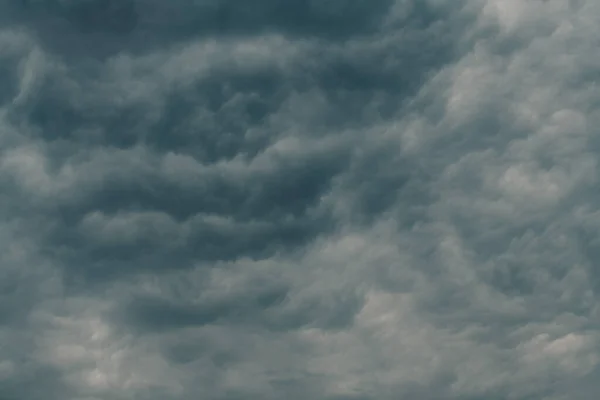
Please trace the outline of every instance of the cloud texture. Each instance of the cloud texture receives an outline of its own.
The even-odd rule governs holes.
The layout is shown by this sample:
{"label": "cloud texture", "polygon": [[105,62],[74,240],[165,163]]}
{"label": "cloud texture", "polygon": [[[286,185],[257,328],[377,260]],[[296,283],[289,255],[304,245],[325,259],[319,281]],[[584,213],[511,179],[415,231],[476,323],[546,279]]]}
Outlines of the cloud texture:
{"label": "cloud texture", "polygon": [[590,400],[600,391],[600,192],[598,182],[600,107],[599,1],[591,0],[126,0],[4,0],[0,8],[0,400],[193,399],[388,400],[397,399],[468,400]]}

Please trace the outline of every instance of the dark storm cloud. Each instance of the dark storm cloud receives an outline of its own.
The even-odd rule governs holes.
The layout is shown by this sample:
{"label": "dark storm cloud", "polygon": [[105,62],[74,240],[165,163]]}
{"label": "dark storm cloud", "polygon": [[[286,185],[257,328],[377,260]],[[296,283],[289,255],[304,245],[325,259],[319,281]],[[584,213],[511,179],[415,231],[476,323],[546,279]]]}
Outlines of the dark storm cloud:
{"label": "dark storm cloud", "polygon": [[[259,4],[236,0],[216,0],[195,1],[183,0],[176,4],[152,0],[131,0],[121,1],[107,0],[61,1],[57,0],[39,1],[15,1],[8,7],[13,18],[24,22],[40,36],[41,44],[68,57],[75,55],[88,55],[104,57],[122,51],[124,45],[134,51],[160,47],[175,43],[206,38],[229,36],[241,37],[251,35],[277,33],[305,40],[315,38],[339,41],[353,37],[377,32],[381,22],[392,5],[393,0],[356,0],[324,3],[310,0],[293,0],[283,3],[276,0],[262,0]],[[421,13],[417,12],[414,21],[419,21]]]}
{"label": "dark storm cloud", "polygon": [[147,333],[160,331],[203,326],[214,324],[229,326],[233,329],[265,329],[272,332],[289,331],[304,327],[316,327],[320,329],[331,330],[345,329],[352,325],[352,320],[362,305],[363,299],[348,287],[317,298],[307,298],[298,303],[292,290],[281,283],[265,282],[249,282],[248,287],[241,287],[234,293],[221,295],[214,299],[209,298],[190,302],[190,298],[176,298],[137,295],[121,304],[115,311],[114,317],[122,324]]}
{"label": "dark storm cloud", "polygon": [[[104,179],[101,185],[75,197],[76,203],[67,198],[64,203],[52,206],[51,211],[61,216],[60,222],[49,227],[47,246],[67,252],[73,274],[126,274],[141,269],[154,269],[190,268],[194,263],[236,259],[241,256],[264,257],[286,248],[298,246],[331,229],[332,221],[326,211],[317,209],[319,197],[325,193],[331,180],[344,164],[329,152],[329,159],[315,154],[307,159],[289,160],[274,164],[277,169],[256,173],[251,172],[252,166],[242,163],[230,172],[218,168],[196,175],[195,169],[203,168],[190,157],[168,155],[162,161],[163,171],[152,170],[151,160],[147,166],[151,174],[138,173],[130,169],[130,177],[125,176],[118,169]],[[245,175],[250,172],[246,179],[235,175]]]}
{"label": "dark storm cloud", "polygon": [[[277,143],[290,129],[306,131],[303,136],[333,136],[339,128],[366,129],[374,122],[391,114],[415,89],[429,70],[449,57],[452,51],[439,38],[440,29],[430,29],[416,20],[416,27],[406,32],[406,46],[382,36],[383,44],[373,47],[368,40],[347,45],[274,41],[274,45],[290,47],[281,54],[258,55],[265,59],[246,64],[243,59],[254,56],[229,41],[210,46],[196,45],[162,52],[152,61],[163,68],[152,68],[143,57],[117,59],[105,73],[99,65],[66,64],[48,68],[36,84],[36,93],[9,108],[8,120],[17,125],[27,123],[29,135],[45,142],[40,162],[59,178],[73,170],[76,181],[64,183],[67,194],[49,194],[36,206],[50,213],[50,221],[44,214],[33,223],[45,225],[47,251],[64,255],[77,274],[99,277],[143,269],[157,270],[186,267],[195,262],[233,259],[245,255],[265,257],[287,247],[300,245],[335,227],[331,214],[319,205],[319,199],[327,194],[336,176],[348,165],[357,135],[340,138],[329,151],[261,161],[259,155]],[[356,212],[376,215],[394,203],[394,192],[385,188],[405,181],[410,167],[404,164],[382,174],[359,167],[359,185],[370,185],[357,201]],[[105,230],[100,224],[117,224],[120,217],[129,222],[145,220],[127,240],[93,240],[88,232]],[[217,168],[219,163],[249,159],[272,163],[268,170],[241,178],[238,171],[227,172]],[[177,75],[176,62],[197,63],[193,56],[208,51],[215,59],[202,59],[208,67],[190,65],[189,77]],[[168,221],[169,235],[180,238],[166,245],[164,235],[151,235],[154,217]],[[47,60],[31,59],[33,70],[61,61]],[[130,84],[138,82],[131,90],[147,92],[147,97],[128,99]],[[269,47],[269,40],[251,39],[246,45]],[[59,11],[75,5],[44,5]],[[310,105],[312,95],[322,104],[315,109]],[[77,9],[93,5],[78,2]],[[155,213],[135,218],[139,212]],[[242,162],[238,168],[253,170]],[[204,165],[216,165],[213,172]],[[242,62],[235,63],[237,51]],[[376,66],[387,63],[384,71]],[[22,169],[15,157],[16,170]],[[307,99],[301,92],[310,90]],[[90,222],[83,229],[81,221]]]}
{"label": "dark storm cloud", "polygon": [[0,398],[13,399],[63,398],[74,399],[248,399],[508,399],[588,399],[598,390],[598,275],[597,138],[596,44],[598,7],[594,1],[565,2],[557,0],[378,1],[187,1],[31,0],[0,3],[0,364]]}

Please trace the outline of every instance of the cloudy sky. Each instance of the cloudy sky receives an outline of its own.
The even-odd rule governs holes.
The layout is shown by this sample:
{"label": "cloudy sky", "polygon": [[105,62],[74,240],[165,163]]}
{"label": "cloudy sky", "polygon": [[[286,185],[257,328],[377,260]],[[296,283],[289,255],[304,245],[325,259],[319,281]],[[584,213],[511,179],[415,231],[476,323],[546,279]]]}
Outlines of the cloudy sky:
{"label": "cloudy sky", "polygon": [[0,0],[0,400],[247,400],[543,400],[590,400],[600,391],[600,135],[600,89],[600,1],[590,0]]}

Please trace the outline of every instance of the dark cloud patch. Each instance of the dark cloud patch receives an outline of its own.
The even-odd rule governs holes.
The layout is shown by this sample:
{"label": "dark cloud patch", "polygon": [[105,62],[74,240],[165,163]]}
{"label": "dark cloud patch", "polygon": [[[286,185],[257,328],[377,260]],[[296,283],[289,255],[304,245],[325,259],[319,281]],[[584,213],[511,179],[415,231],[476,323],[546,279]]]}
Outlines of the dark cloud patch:
{"label": "dark cloud patch", "polygon": [[[320,207],[320,197],[327,194],[332,180],[344,165],[344,158],[328,154],[321,157],[283,161],[276,164],[278,169],[255,174],[241,180],[234,175],[221,175],[218,170],[181,183],[170,181],[156,171],[149,175],[135,173],[126,179],[119,179],[119,170],[88,193],[72,198],[67,197],[64,203],[50,207],[61,217],[51,224],[47,233],[47,246],[76,257],[69,263],[75,272],[112,275],[148,269],[157,270],[177,268],[188,268],[196,263],[223,260],[232,260],[247,256],[259,258],[267,257],[275,252],[300,246],[329,231],[334,227],[334,222],[326,209]],[[252,167],[241,164],[239,172]]]}
{"label": "dark cloud patch", "polygon": [[[324,232],[298,223],[280,226],[268,225],[253,227],[252,225],[236,224],[226,227],[208,223],[197,226],[188,239],[181,244],[168,245],[142,239],[133,242],[86,244],[74,238],[68,241],[61,237],[61,245],[56,246],[48,253],[63,260],[67,269],[67,281],[77,285],[84,283],[88,285],[100,284],[144,271],[151,271],[156,273],[167,272],[178,269],[187,269],[201,265],[208,265],[212,262],[234,260],[240,257],[249,257],[255,259],[267,258],[281,251],[288,251],[313,239]],[[167,237],[166,241],[173,240]]]}
{"label": "dark cloud patch", "polygon": [[131,32],[136,26],[138,22],[138,13],[136,7],[136,2],[132,0],[123,1],[99,0],[93,1],[67,2],[60,5],[59,13],[76,26],[79,31],[86,32],[100,30],[123,34]]}
{"label": "dark cloud patch", "polygon": [[[210,110],[211,106],[200,109],[189,109],[193,99],[187,100],[174,98],[168,105],[160,121],[144,136],[143,140],[152,146],[161,149],[166,149],[192,155],[200,161],[211,163],[224,159],[230,159],[241,154],[247,157],[254,157],[267,146],[265,135],[257,135],[257,137],[248,137],[247,133],[249,129],[261,129],[268,130],[268,127],[262,127],[261,121],[268,115],[268,105],[257,99],[261,97],[250,94],[244,99],[240,99],[240,107],[232,110],[222,110],[219,105],[217,111]],[[195,121],[195,111],[206,112],[210,113],[205,120]]]}
{"label": "dark cloud patch", "polygon": [[275,133],[268,125],[267,117],[277,111],[282,101],[289,95],[290,87],[281,71],[269,68],[253,72],[237,71],[224,71],[215,73],[210,80],[202,81],[176,92],[169,94],[158,121],[145,132],[140,132],[141,139],[150,146],[164,151],[169,150],[190,154],[203,162],[211,163],[241,155],[248,157],[254,157],[268,145],[268,141]]}
{"label": "dark cloud patch", "polygon": [[138,14],[136,8],[136,2],[132,0],[120,1],[104,0],[17,0],[13,2],[14,8],[24,14],[52,17],[59,17],[63,18],[83,33],[87,33],[95,31],[103,31],[121,34],[129,32],[136,27]]}
{"label": "dark cloud patch", "polygon": [[244,294],[235,294],[235,297],[212,301],[207,299],[196,305],[187,303],[188,299],[182,299],[178,302],[166,299],[142,297],[134,298],[127,305],[118,308],[119,317],[128,324],[143,332],[164,330],[207,325],[212,324],[225,324],[229,323],[246,325],[260,320],[261,313],[278,305],[285,300],[287,289],[281,288],[249,288],[249,292]]}
{"label": "dark cloud patch", "polygon": [[284,3],[278,1],[266,0],[251,5],[243,1],[231,0],[167,3],[150,0],[131,0],[123,1],[101,0],[80,1],[24,1],[14,6],[20,16],[19,20],[24,21],[39,34],[41,41],[49,48],[71,58],[75,54],[97,57],[105,57],[128,48],[134,51],[202,37],[242,36],[278,33],[293,37],[320,38],[327,40],[343,40],[362,35],[375,33],[393,2],[388,0],[365,1],[361,0],[335,1],[324,3],[307,0],[294,0]]}
{"label": "dark cloud patch", "polygon": [[[15,379],[4,381],[0,386],[0,397],[4,400],[15,400],[23,396],[29,399],[44,399],[48,394],[49,389],[53,393],[60,396],[68,396],[71,392],[66,384],[62,380],[62,372],[60,369],[47,366],[36,365],[34,359],[20,364],[20,372]],[[37,383],[32,386],[31,382]]]}
{"label": "dark cloud patch", "polygon": [[5,77],[0,84],[0,104],[4,104],[12,99],[17,91],[17,74],[16,67],[15,63],[12,63],[4,61],[0,70],[0,74]]}
{"label": "dark cloud patch", "polygon": [[[142,143],[161,152],[175,151],[191,154],[204,162],[215,162],[223,158],[231,158],[243,152],[253,157],[266,146],[266,134],[250,137],[248,130],[267,131],[266,118],[277,110],[278,106],[289,93],[284,76],[272,66],[268,66],[256,71],[244,71],[243,67],[237,70],[216,72],[209,78],[165,93],[156,92],[158,107],[154,108],[144,103],[148,99],[132,104],[121,105],[111,99],[110,92],[90,100],[89,92],[104,92],[112,82],[94,82],[98,77],[92,70],[80,75],[75,82],[65,82],[64,76],[49,77],[43,80],[37,96],[25,104],[14,108],[12,116],[16,121],[26,119],[48,141],[60,140],[74,142],[81,146],[100,146],[104,145],[126,148]],[[113,93],[119,97],[123,93]]]}
{"label": "dark cloud patch", "polygon": [[193,342],[187,342],[184,340],[179,341],[179,342],[167,347],[163,350],[166,356],[176,364],[190,364],[202,358],[209,358],[213,364],[219,368],[226,368],[231,365],[236,363],[239,359],[233,351],[225,349],[215,349],[203,343]]}
{"label": "dark cloud patch", "polygon": [[186,36],[205,32],[209,34],[236,34],[241,35],[273,31],[282,31],[293,35],[342,38],[376,31],[380,20],[391,5],[390,0],[380,0],[372,2],[360,1],[336,1],[324,3],[307,0],[293,0],[285,4],[276,1],[266,0],[251,6],[245,2],[233,0],[202,2],[197,3],[195,12],[185,15],[173,5],[162,5],[156,10],[149,10],[154,15],[160,10],[177,16],[178,30],[185,31]]}
{"label": "dark cloud patch", "polygon": [[30,299],[31,293],[27,292],[26,280],[15,271],[3,271],[2,278],[2,282],[0,285],[0,297],[1,301],[0,310],[0,325],[11,325],[24,322],[25,315],[34,305],[35,299]]}

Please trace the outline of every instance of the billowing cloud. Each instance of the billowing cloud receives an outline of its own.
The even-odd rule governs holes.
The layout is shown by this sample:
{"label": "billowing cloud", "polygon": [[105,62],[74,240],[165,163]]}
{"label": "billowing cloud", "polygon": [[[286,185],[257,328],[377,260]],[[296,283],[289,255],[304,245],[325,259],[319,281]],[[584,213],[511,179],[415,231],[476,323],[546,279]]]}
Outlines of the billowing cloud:
{"label": "billowing cloud", "polygon": [[599,143],[594,128],[600,126],[597,47],[599,4],[591,0],[466,0],[200,1],[18,0],[0,3],[0,398],[5,399],[355,399],[591,399],[597,391],[600,360],[598,247],[600,243],[600,211],[597,200]]}

